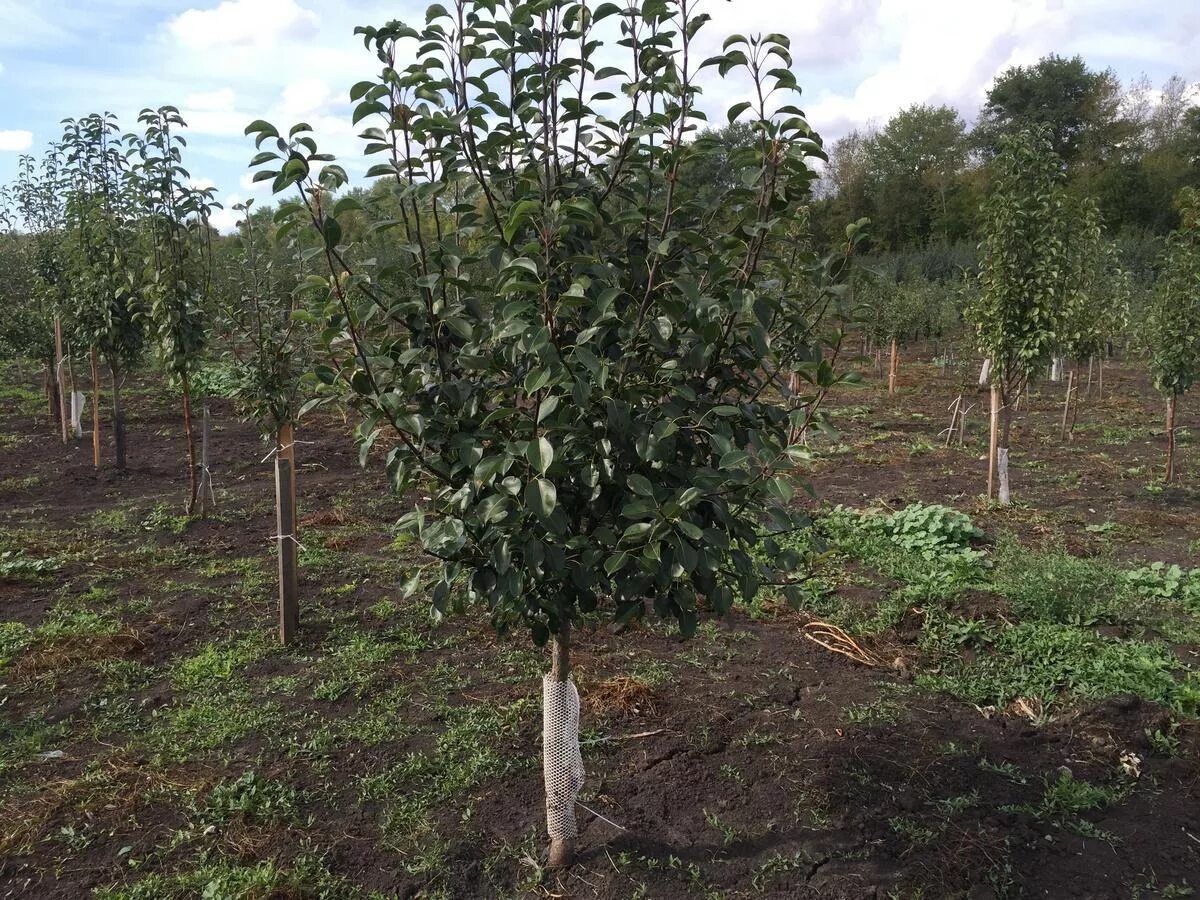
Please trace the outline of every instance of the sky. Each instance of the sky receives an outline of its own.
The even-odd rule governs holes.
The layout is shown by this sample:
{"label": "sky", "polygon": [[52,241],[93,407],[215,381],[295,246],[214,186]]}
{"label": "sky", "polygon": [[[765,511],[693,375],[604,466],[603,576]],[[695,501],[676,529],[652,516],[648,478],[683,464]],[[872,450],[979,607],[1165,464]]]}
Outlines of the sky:
{"label": "sky", "polygon": [[[38,153],[61,134],[61,119],[109,109],[131,128],[141,107],[178,105],[189,126],[185,164],[197,184],[214,187],[225,208],[215,222],[225,231],[235,223],[232,205],[253,196],[261,204],[270,198],[265,185],[251,185],[246,165],[255,150],[242,131],[251,120],[263,117],[282,127],[301,120],[312,124],[323,148],[337,153],[352,175],[363,172],[347,94],[351,85],[376,73],[376,60],[353,35],[353,27],[396,19],[420,25],[427,2],[399,0],[0,0],[0,185],[14,179],[20,153]],[[971,122],[995,76],[1011,66],[1032,63],[1049,52],[1082,56],[1093,69],[1112,68],[1125,83],[1145,73],[1156,86],[1173,74],[1200,83],[1200,0],[729,0],[702,0],[700,9],[714,18],[700,33],[703,53],[713,53],[728,33],[784,32],[792,39],[793,69],[804,92],[800,101],[811,125],[829,142],[862,125],[884,123],[890,115],[913,103],[950,103]],[[724,122],[723,110],[743,96],[744,83],[723,81],[707,69],[703,105],[713,122]]]}

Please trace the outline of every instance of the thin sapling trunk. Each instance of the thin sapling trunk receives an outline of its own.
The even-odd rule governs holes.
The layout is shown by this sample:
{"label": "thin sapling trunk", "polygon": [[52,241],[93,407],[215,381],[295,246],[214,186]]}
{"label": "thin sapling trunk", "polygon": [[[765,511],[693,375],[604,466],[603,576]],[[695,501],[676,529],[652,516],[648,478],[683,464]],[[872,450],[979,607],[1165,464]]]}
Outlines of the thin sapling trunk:
{"label": "thin sapling trunk", "polygon": [[897,386],[897,382],[899,361],[899,355],[897,339],[893,337],[891,341],[888,386],[888,391],[889,395],[895,395]]}

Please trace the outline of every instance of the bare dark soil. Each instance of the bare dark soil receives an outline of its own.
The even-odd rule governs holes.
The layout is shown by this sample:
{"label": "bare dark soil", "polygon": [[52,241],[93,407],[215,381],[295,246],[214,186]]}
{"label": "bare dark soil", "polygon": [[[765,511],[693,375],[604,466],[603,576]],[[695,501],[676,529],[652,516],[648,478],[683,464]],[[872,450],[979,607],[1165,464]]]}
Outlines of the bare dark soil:
{"label": "bare dark soil", "polygon": [[[600,621],[578,631],[576,667],[584,706],[585,790],[579,865],[563,876],[541,870],[540,654],[522,634],[499,640],[467,616],[431,625],[423,597],[402,598],[400,586],[421,559],[390,530],[406,503],[388,495],[379,470],[360,471],[348,424],[335,417],[305,424],[298,453],[304,603],[299,644],[275,648],[272,474],[263,442],[222,403],[215,403],[214,466],[220,509],[208,522],[183,520],[184,454],[172,398],[150,383],[130,397],[130,473],[91,467],[90,441],[60,443],[34,391],[7,384],[0,401],[0,549],[57,561],[58,571],[0,579],[0,670],[0,897],[389,897],[818,898],[1185,897],[1200,889],[1200,733],[1195,720],[1132,694],[1065,702],[1035,717],[1015,707],[988,710],[918,686],[921,608],[908,609],[898,626],[860,640],[884,665],[866,668],[803,638],[812,615],[771,604],[704,627],[692,642],[648,622],[616,635]],[[967,447],[944,448],[939,437],[957,388],[930,363],[905,361],[899,397],[889,400],[869,372],[867,387],[839,394],[829,406],[839,434],[814,440],[816,503],[899,508],[918,499],[967,511],[992,540],[1005,531],[1029,547],[1056,546],[1130,567],[1158,560],[1200,566],[1200,445],[1183,435],[1180,486],[1160,488],[1162,405],[1137,367],[1108,364],[1104,400],[1083,403],[1073,442],[1058,439],[1058,387],[1047,385],[1022,413],[1014,437],[1014,508],[1000,511],[983,502],[984,395],[968,420]],[[1061,781],[1101,791],[1105,801],[1051,809],[1045,800]],[[954,602],[962,616],[1005,618],[1002,600],[969,590]],[[886,588],[844,585],[846,602],[876,603]],[[1195,645],[1177,645],[1182,664],[1196,665]],[[1182,423],[1200,419],[1194,404],[1181,410]]]}

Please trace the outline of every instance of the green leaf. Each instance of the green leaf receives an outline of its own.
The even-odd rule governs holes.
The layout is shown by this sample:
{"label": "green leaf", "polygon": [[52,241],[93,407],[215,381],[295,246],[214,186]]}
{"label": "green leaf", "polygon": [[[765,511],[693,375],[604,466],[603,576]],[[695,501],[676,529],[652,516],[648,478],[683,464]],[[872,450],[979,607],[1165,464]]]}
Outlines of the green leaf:
{"label": "green leaf", "polygon": [[557,504],[557,492],[555,486],[548,480],[541,478],[537,478],[527,484],[525,491],[525,505],[537,515],[544,519],[549,517],[555,509]]}
{"label": "green leaf", "polygon": [[535,471],[540,475],[544,475],[554,459],[554,449],[546,437],[539,437],[529,443],[527,453],[528,458]]}

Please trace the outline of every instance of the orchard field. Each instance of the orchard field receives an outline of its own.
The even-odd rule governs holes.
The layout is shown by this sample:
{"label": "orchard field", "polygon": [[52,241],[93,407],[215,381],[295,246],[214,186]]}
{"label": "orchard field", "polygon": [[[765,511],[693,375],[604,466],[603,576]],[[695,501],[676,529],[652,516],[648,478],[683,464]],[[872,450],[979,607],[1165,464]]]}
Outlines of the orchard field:
{"label": "orchard field", "polygon": [[[0,69],[31,84],[6,94],[40,130],[0,129],[0,231],[0,897],[165,900],[577,898],[893,900],[1192,897],[1200,886],[1200,85],[1173,74],[1158,87],[1057,54],[991,71],[994,60],[1025,58],[1033,44],[966,60],[978,110],[913,102],[880,125],[852,126],[876,74],[844,105],[829,72],[843,35],[815,39],[791,5],[663,0],[446,0],[403,20],[347,27],[348,5],[316,0],[197,0],[197,8],[100,0],[108,36],[140,41],[136,53],[76,54],[68,43]],[[88,94],[45,93],[77,56],[89,65]],[[766,9],[806,35],[734,30]],[[828,143],[799,104],[802,76],[815,82],[815,115],[833,123]],[[164,96],[187,58],[184,97]]]}
{"label": "orchard field", "polygon": [[[814,578],[798,611],[768,595],[725,620],[705,620],[691,641],[647,620],[618,635],[600,616],[580,622],[575,641],[586,770],[578,863],[565,875],[542,869],[539,678],[545,656],[456,617],[431,625],[427,601],[400,592],[419,553],[392,526],[408,502],[367,488],[340,417],[319,417],[299,445],[302,605],[301,637],[287,648],[275,641],[272,473],[257,435],[214,403],[213,463],[219,506],[206,521],[178,514],[179,447],[169,398],[143,384],[132,392],[130,476],[95,474],[84,450],[46,439],[45,398],[7,371],[2,391],[3,717],[0,893],[13,897],[540,897],[1185,897],[1200,883],[1200,743],[1194,716],[1200,695],[1200,604],[1196,582],[1151,564],[1196,565],[1200,535],[1197,429],[1180,430],[1183,486],[1161,488],[1160,406],[1141,368],[1110,360],[1103,399],[1083,403],[1073,442],[1059,441],[1057,392],[1048,385],[1024,413],[1015,463],[1023,500],[1005,510],[980,500],[978,460],[987,448],[984,417],[968,414],[965,447],[944,447],[947,399],[957,388],[928,355],[904,362],[895,398],[867,362],[864,383],[830,399],[834,433],[813,438]],[[921,504],[941,504],[970,516],[979,533],[926,524],[909,544],[870,523]],[[840,625],[873,664],[863,665],[804,638],[810,621]]]}

